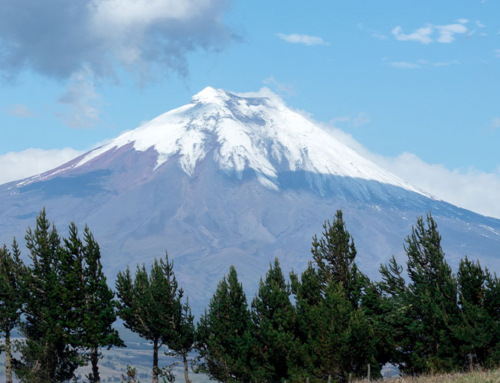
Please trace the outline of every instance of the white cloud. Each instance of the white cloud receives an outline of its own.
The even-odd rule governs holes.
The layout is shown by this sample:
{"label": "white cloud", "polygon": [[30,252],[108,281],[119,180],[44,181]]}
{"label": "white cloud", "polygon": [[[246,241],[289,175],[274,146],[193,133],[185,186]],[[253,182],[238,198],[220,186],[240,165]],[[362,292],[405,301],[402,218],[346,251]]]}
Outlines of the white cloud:
{"label": "white cloud", "polygon": [[433,26],[428,26],[418,29],[412,33],[408,34],[403,34],[401,26],[396,26],[391,32],[398,41],[414,41],[419,42],[424,44],[428,44],[433,41],[431,37],[433,30]]}
{"label": "white cloud", "polygon": [[88,70],[78,72],[72,76],[70,83],[65,93],[59,98],[58,102],[66,107],[64,112],[59,115],[67,126],[73,128],[90,128],[101,121],[100,119],[98,105],[100,98],[96,91],[94,86],[92,73]]}
{"label": "white cloud", "polygon": [[490,173],[482,172],[472,168],[466,169],[455,169],[451,170],[440,164],[428,164],[412,153],[404,153],[395,158],[379,158],[376,162],[381,166],[392,172],[411,184],[424,190],[439,198],[456,205],[489,216],[500,218],[500,205],[498,197],[498,190],[500,190],[500,166],[497,172]]}
{"label": "white cloud", "polygon": [[384,34],[379,31],[375,30],[370,30],[371,35],[376,38],[380,40],[386,40],[388,39],[387,35]]}
{"label": "white cloud", "polygon": [[478,19],[476,22],[476,26],[479,28],[484,28],[487,26],[480,21]]}
{"label": "white cloud", "polygon": [[368,123],[372,121],[371,120],[367,115],[365,112],[361,112],[352,120],[354,128],[355,127],[359,127]]}
{"label": "white cloud", "polygon": [[[395,27],[391,32],[397,41],[412,41],[419,42],[423,44],[429,44],[435,41],[442,43],[450,43],[456,40],[454,35],[467,33],[468,29],[464,24],[469,21],[465,19],[459,19],[457,23],[445,25],[433,25],[429,24],[416,30],[409,34],[404,34],[401,26]],[[436,31],[438,36],[434,38],[433,36]]]}
{"label": "white cloud", "polygon": [[15,104],[17,105],[13,105],[6,110],[7,114],[13,116],[22,118],[26,118],[33,117],[34,114],[32,110],[28,109],[30,108],[25,105],[21,104]]}
{"label": "white cloud", "polygon": [[336,123],[348,124],[352,125],[354,127],[359,127],[363,125],[367,124],[371,122],[371,118],[369,118],[366,112],[360,112],[357,116],[353,117],[347,116],[336,117],[331,120],[330,123],[335,125]]}
{"label": "white cloud", "polygon": [[425,67],[448,67],[454,65],[460,65],[460,62],[456,60],[452,61],[444,62],[431,62],[424,59],[420,59],[415,62],[391,62],[388,64],[396,68],[405,69],[419,69]]}
{"label": "white cloud", "polygon": [[420,65],[416,64],[417,63],[405,62],[391,62],[390,65],[397,68],[406,69],[416,69],[420,68]]}
{"label": "white cloud", "polygon": [[301,34],[291,34],[287,35],[282,33],[278,33],[277,36],[281,39],[289,43],[298,44],[302,44],[310,46],[319,45],[331,45],[325,41],[320,37]]}
{"label": "white cloud", "polygon": [[490,173],[482,172],[473,168],[465,169],[449,169],[441,164],[430,164],[425,162],[413,153],[403,153],[394,158],[381,156],[371,152],[358,142],[350,135],[335,127],[327,126],[324,128],[336,138],[365,157],[398,176],[409,183],[433,195],[438,198],[460,207],[468,209],[484,215],[500,218],[500,201],[498,197],[498,190],[500,190],[500,165],[497,171]]}
{"label": "white cloud", "polygon": [[283,95],[288,95],[293,96],[297,95],[293,84],[283,83],[284,82],[279,82],[273,77],[275,76],[271,76],[263,80],[263,84],[273,87],[279,93]]}
{"label": "white cloud", "polygon": [[30,149],[20,152],[10,152],[0,156],[0,184],[18,180],[48,171],[61,165],[77,157],[84,153],[70,148],[63,149],[46,150],[36,149]]}
{"label": "white cloud", "polygon": [[497,58],[500,58],[500,49],[496,49],[495,51],[494,49],[494,53]]}
{"label": "white cloud", "polygon": [[467,32],[469,30],[462,24],[450,24],[448,25],[440,26],[436,26],[436,28],[439,32],[439,36],[436,41],[440,42],[441,43],[450,43],[454,41],[455,41],[455,34],[463,34]]}
{"label": "white cloud", "polygon": [[469,21],[470,20],[463,18],[459,18],[461,19],[457,19],[456,21],[463,24],[467,24]]}
{"label": "white cloud", "polygon": [[500,129],[500,118],[494,118],[492,124],[492,130],[491,128],[492,132],[498,131],[496,130]]}

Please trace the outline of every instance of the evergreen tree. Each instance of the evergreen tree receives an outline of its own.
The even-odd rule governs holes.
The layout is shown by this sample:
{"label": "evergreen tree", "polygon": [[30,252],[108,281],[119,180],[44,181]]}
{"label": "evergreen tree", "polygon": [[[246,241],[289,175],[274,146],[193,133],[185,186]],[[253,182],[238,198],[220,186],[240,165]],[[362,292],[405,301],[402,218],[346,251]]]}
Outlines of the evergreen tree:
{"label": "evergreen tree", "polygon": [[246,297],[242,285],[238,280],[236,269],[231,265],[228,277],[224,277],[219,283],[215,292],[210,301],[209,307],[201,317],[197,329],[197,346],[202,362],[198,371],[207,373],[212,379],[222,382],[251,382],[253,367],[251,358],[252,327]]}
{"label": "evergreen tree", "polygon": [[295,361],[290,367],[292,380],[302,380],[308,377],[314,377],[322,381],[327,380],[329,375],[338,381],[345,381],[349,373],[359,376],[365,376],[368,364],[373,366],[374,375],[377,376],[376,349],[375,340],[372,328],[362,309],[353,307],[344,290],[343,285],[331,280],[323,296],[320,289],[319,277],[315,269],[310,264],[298,282],[298,277],[292,276],[292,284],[296,300],[296,306],[298,322],[299,345],[294,351],[300,359],[299,364]]}
{"label": "evergreen tree", "polygon": [[313,238],[313,245],[312,249],[313,259],[317,266],[320,279],[322,286],[322,291],[326,290],[331,281],[342,285],[344,290],[352,304],[356,309],[358,307],[361,299],[363,286],[366,278],[359,270],[355,262],[357,252],[352,238],[346,227],[343,217],[342,211],[338,210],[332,224],[327,220],[323,226],[323,236],[318,240],[316,234]]}
{"label": "evergreen tree", "polygon": [[6,247],[0,248],[0,333],[2,333],[5,339],[5,343],[4,347],[5,355],[6,383],[12,383],[12,357],[11,332],[19,323],[22,302],[20,298],[20,274],[22,273],[23,265],[20,256],[20,252],[16,241],[14,240],[12,254]]}
{"label": "evergreen tree", "polygon": [[116,303],[114,299],[115,294],[109,287],[102,268],[100,248],[87,226],[84,232],[84,243],[82,247],[82,258],[84,265],[82,272],[83,290],[83,314],[80,318],[82,332],[81,336],[82,346],[90,351],[90,360],[92,367],[92,373],[88,376],[89,382],[100,382],[98,365],[98,361],[101,357],[100,348],[105,347],[110,348],[114,346],[119,347],[124,347],[124,343],[120,338],[117,330],[113,329],[112,325],[116,320]]}
{"label": "evergreen tree", "polygon": [[153,343],[153,383],[158,383],[160,371],[158,367],[158,352],[162,345],[176,340],[175,327],[177,314],[180,310],[182,293],[178,286],[173,270],[173,263],[169,262],[167,253],[166,259],[155,260],[151,267],[149,276],[145,266],[137,268],[134,280],[129,269],[118,274],[116,284],[117,294],[119,299],[118,308],[118,315],[123,319],[125,327]]}
{"label": "evergreen tree", "polygon": [[406,282],[403,276],[403,267],[398,264],[394,256],[393,256],[387,265],[380,265],[381,281],[377,283],[371,288],[367,288],[365,297],[363,297],[363,306],[367,316],[373,319],[373,325],[378,344],[377,349],[378,353],[377,357],[377,361],[382,365],[386,363],[401,364],[405,354],[401,345],[405,343],[407,334],[405,329],[408,324],[406,294],[407,289]]}
{"label": "evergreen tree", "polygon": [[168,355],[181,358],[182,360],[184,371],[184,375],[186,383],[192,383],[189,378],[188,355],[195,347],[195,340],[196,334],[194,322],[194,316],[192,314],[188,299],[187,298],[185,304],[182,305],[181,310],[177,310],[176,317],[176,324],[174,338],[168,341],[167,345],[171,351]]}
{"label": "evergreen tree", "polygon": [[465,260],[461,259],[457,276],[459,292],[459,303],[461,310],[461,321],[457,327],[455,333],[460,342],[462,351],[464,355],[468,360],[483,366],[488,358],[488,354],[489,348],[493,339],[493,334],[491,330],[492,324],[492,320],[484,306],[484,302],[486,289],[486,274],[478,262],[473,264],[466,256]]}
{"label": "evergreen tree", "polygon": [[406,286],[401,276],[401,267],[394,261],[390,268],[385,267],[385,290],[393,301],[396,322],[394,333],[401,335],[397,343],[398,363],[401,369],[406,372],[420,373],[434,371],[449,371],[462,368],[464,361],[460,351],[460,343],[456,336],[455,329],[460,322],[460,315],[457,299],[458,289],[456,280],[444,258],[444,253],[441,246],[441,237],[437,229],[437,225],[432,216],[427,214],[427,226],[421,216],[417,221],[417,225],[412,229],[412,234],[406,238],[405,250],[408,258],[407,265],[410,283]]}
{"label": "evergreen tree", "polygon": [[492,274],[486,270],[485,274],[486,276],[485,285],[483,306],[486,311],[490,321],[489,331],[491,335],[491,339],[488,345],[487,354],[484,362],[485,366],[490,368],[499,366],[500,360],[500,280],[496,274]]}
{"label": "evergreen tree", "polygon": [[291,290],[290,286],[286,282],[277,258],[266,275],[265,281],[261,279],[258,292],[252,303],[252,317],[256,347],[256,364],[254,373],[256,378],[261,381],[278,381],[289,378],[289,366],[293,365],[294,360],[289,351],[297,348],[295,344],[296,316],[295,310],[290,300]]}
{"label": "evergreen tree", "polygon": [[61,245],[61,240],[55,227],[49,224],[44,209],[37,218],[35,230],[28,229],[26,237],[27,247],[30,253],[31,265],[27,266],[21,280],[21,298],[23,302],[23,308],[24,320],[21,324],[20,329],[26,340],[20,347],[22,356],[20,361],[16,361],[15,370],[17,375],[22,381],[37,382],[62,382],[73,378],[75,369],[82,363],[73,335],[75,333],[73,312],[68,308],[68,304],[74,307],[67,293],[67,255]]}

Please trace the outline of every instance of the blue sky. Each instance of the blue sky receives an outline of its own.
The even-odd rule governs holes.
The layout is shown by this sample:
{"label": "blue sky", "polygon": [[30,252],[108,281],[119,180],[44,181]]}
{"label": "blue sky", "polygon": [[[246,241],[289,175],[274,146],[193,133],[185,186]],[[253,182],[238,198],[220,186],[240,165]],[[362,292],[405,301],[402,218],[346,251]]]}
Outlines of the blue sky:
{"label": "blue sky", "polygon": [[264,85],[281,95],[289,106],[304,111],[365,155],[411,182],[447,200],[489,215],[500,216],[500,203],[496,197],[500,181],[500,81],[500,3],[491,0],[449,1],[340,1],[148,0],[84,0],[73,6],[63,0],[3,0],[3,11],[0,15],[0,72],[3,79],[0,90],[0,182],[17,178],[49,167],[166,111],[189,102],[192,95],[207,86],[240,92],[256,91]]}

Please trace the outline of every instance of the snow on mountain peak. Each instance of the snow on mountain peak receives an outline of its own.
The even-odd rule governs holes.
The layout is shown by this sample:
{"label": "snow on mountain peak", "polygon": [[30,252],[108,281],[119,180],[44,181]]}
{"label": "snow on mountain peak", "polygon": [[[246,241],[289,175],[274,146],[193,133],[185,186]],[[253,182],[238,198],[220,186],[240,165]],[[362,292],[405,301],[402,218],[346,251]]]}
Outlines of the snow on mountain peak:
{"label": "snow on mountain peak", "polygon": [[133,130],[126,132],[103,146],[92,151],[70,167],[79,167],[110,151],[129,145],[141,153],[152,148],[158,153],[155,171],[170,159],[176,157],[179,165],[186,174],[193,175],[197,165],[201,160],[211,157],[221,171],[241,178],[246,169],[254,170],[260,183],[268,188],[279,189],[278,176],[280,172],[303,172],[315,175],[310,182],[321,192],[323,180],[330,176],[340,176],[371,180],[393,185],[422,194],[419,190],[359,155],[299,113],[288,108],[280,98],[269,90],[253,95],[240,95],[208,87],[192,97],[191,103],[163,114]]}
{"label": "snow on mountain peak", "polygon": [[222,103],[226,101],[230,98],[228,94],[223,90],[219,89],[215,89],[211,87],[207,87],[192,97],[192,103]]}

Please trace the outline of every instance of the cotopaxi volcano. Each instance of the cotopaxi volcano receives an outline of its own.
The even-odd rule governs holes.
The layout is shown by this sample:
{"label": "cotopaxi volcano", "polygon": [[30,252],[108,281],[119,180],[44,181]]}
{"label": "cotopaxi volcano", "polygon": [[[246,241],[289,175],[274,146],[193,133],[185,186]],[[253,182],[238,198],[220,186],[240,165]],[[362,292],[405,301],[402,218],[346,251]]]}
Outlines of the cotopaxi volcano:
{"label": "cotopaxi volcano", "polygon": [[403,255],[403,241],[417,217],[431,211],[439,226],[447,258],[452,264],[465,255],[480,259],[493,270],[500,270],[500,220],[482,216],[439,200],[412,186],[356,153],[300,114],[290,109],[274,95],[243,96],[207,87],[192,98],[192,103],[166,113],[53,170],[30,178],[0,186],[0,243],[10,243],[13,236],[21,237],[43,206],[62,233],[71,220],[81,227],[87,223],[101,246],[105,268],[111,279],[128,265],[148,263],[168,250],[175,263],[176,274],[197,312],[206,304],[219,281],[231,264],[235,265],[246,289],[253,294],[260,276],[264,274],[271,260],[278,257],[285,270],[303,270],[310,259],[311,236],[322,231],[322,223],[333,216],[337,209],[343,209],[348,228],[355,240],[361,269],[376,277],[379,264],[394,255]]}

